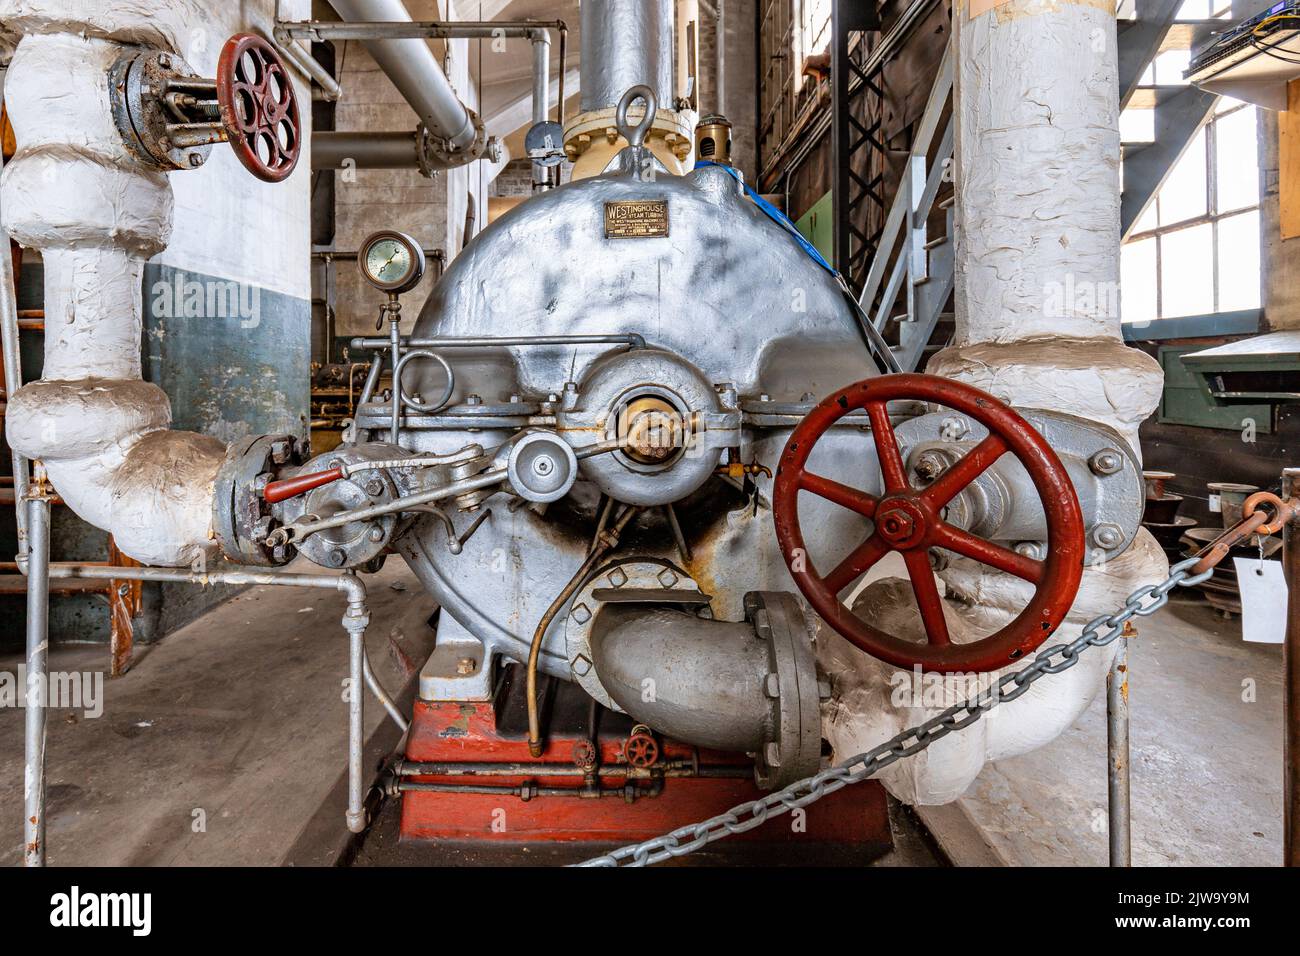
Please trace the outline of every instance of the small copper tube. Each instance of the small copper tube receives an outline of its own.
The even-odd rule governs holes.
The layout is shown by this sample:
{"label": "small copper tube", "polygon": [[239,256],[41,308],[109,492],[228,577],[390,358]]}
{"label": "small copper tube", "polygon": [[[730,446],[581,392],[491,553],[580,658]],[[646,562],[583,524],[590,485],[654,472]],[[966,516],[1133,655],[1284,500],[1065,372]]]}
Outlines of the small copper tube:
{"label": "small copper tube", "polygon": [[560,610],[578,589],[608,552],[617,546],[621,534],[630,522],[642,509],[630,506],[619,517],[612,528],[599,534],[596,545],[578,570],[544,613],[533,636],[528,659],[526,688],[529,731],[529,753],[535,758],[542,756],[544,746],[541,736],[537,689],[538,662],[545,635],[550,625]]}

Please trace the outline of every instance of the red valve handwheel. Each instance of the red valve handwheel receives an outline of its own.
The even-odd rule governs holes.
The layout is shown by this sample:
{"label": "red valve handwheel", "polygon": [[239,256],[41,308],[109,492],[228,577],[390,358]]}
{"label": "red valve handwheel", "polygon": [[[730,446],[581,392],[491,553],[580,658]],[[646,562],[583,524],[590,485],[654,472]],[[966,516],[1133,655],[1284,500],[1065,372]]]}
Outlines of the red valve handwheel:
{"label": "red valve handwheel", "polygon": [[[1083,521],[1076,493],[1064,467],[1041,435],[1006,404],[967,384],[925,374],[894,374],[859,382],[830,396],[813,409],[793,432],[781,457],[774,487],[774,517],[779,544],[796,584],[819,615],[840,634],[870,654],[897,666],[944,673],[994,670],[1013,663],[1037,647],[1060,626],[1075,597],[1081,579],[1085,549]],[[1046,560],[1038,561],[945,523],[942,509],[1007,451],[1019,458],[1038,492],[1047,518],[1048,536]],[[1019,616],[998,632],[972,643],[954,644],[950,639],[928,554],[930,548],[946,549],[1036,584],[1035,594]],[[983,424],[990,434],[922,490],[911,487],[885,404],[892,401],[922,401],[947,406]],[[927,645],[905,641],[871,627],[842,603],[839,595],[892,550],[902,554],[927,634]],[[809,471],[806,465],[817,442],[840,418],[859,410],[867,411],[878,454],[885,492],[878,497]],[[868,538],[828,573],[818,573],[808,555],[799,522],[798,501],[803,490],[872,520],[875,528]]]}
{"label": "red valve handwheel", "polygon": [[287,178],[296,166],[301,149],[301,129],[298,108],[291,78],[274,48],[265,39],[252,34],[234,34],[223,46],[218,62],[216,88],[222,123],[230,143],[240,162],[256,177],[267,182],[278,182]]}

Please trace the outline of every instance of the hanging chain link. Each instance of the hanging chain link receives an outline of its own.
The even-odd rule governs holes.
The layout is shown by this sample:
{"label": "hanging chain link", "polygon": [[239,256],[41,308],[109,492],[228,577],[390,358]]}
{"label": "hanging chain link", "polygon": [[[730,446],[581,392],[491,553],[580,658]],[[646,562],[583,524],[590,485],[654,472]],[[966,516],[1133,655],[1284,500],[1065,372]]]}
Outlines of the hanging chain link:
{"label": "hanging chain link", "polygon": [[1113,615],[1100,616],[1088,623],[1072,643],[1052,645],[1039,652],[1028,666],[1007,674],[971,698],[904,732],[875,748],[761,798],[735,807],[720,815],[637,844],[628,845],[578,865],[583,867],[646,866],[689,854],[717,840],[757,828],[773,816],[807,806],[844,787],[867,779],[899,760],[917,754],[949,734],[972,725],[993,708],[1025,694],[1033,683],[1045,675],[1060,673],[1074,666],[1084,649],[1109,645],[1120,636],[1126,623],[1136,617],[1147,617],[1166,605],[1175,586],[1194,586],[1210,578],[1213,566],[1194,576],[1190,570],[1200,560],[1194,556],[1173,566],[1165,582],[1136,589]]}

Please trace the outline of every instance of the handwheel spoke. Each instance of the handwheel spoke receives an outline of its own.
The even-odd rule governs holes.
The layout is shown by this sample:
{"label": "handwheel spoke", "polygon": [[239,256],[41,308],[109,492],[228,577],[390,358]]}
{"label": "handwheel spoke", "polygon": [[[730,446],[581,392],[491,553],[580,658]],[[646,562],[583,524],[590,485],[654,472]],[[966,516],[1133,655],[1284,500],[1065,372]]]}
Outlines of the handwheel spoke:
{"label": "handwheel spoke", "polygon": [[810,473],[805,473],[800,476],[800,485],[802,489],[869,518],[874,516],[878,502],[877,497],[822,476]]}
{"label": "handwheel spoke", "polygon": [[890,550],[889,546],[878,536],[874,534],[857,548],[823,579],[829,590],[838,597],[839,593],[851,584],[886,555]]}
{"label": "handwheel spoke", "polygon": [[909,489],[906,474],[894,431],[888,415],[887,406],[882,401],[868,402],[865,407],[871,422],[873,438],[876,446],[881,470],[887,492],[901,492]]}
{"label": "handwheel spoke", "polygon": [[930,565],[928,555],[925,550],[911,550],[903,553],[904,559],[916,598],[921,617],[926,629],[928,640],[931,645],[947,646],[951,643],[943,610],[943,603],[938,591],[933,571]]}
{"label": "handwheel spoke", "polygon": [[941,524],[934,529],[933,542],[935,546],[944,548],[1035,584],[1039,583],[1043,575],[1043,563],[981,538],[947,524]]}
{"label": "handwheel spoke", "polygon": [[1006,452],[1008,447],[1000,435],[991,433],[970,451],[940,475],[922,494],[937,510],[947,504]]}

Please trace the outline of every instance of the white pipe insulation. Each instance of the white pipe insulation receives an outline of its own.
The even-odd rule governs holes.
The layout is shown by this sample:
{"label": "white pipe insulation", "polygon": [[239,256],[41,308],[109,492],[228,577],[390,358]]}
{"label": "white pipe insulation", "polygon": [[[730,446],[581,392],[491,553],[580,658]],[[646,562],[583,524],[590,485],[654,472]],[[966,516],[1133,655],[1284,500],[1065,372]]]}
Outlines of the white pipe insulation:
{"label": "white pipe insulation", "polygon": [[111,117],[107,77],[111,66],[131,43],[142,42],[173,50],[203,16],[197,5],[183,2],[125,2],[82,4],[2,0],[0,20],[24,30],[6,81],[6,100],[19,147],[0,180],[0,205],[5,230],[22,244],[39,249],[44,258],[46,331],[43,378],[16,391],[7,410],[7,436],[15,451],[44,463],[54,488],[79,516],[112,534],[123,552],[149,565],[186,565],[210,549],[212,483],[225,451],[224,443],[195,433],[169,431],[171,407],[163,390],[141,380],[141,271],[144,260],[166,247],[172,230],[173,196],[166,175],[141,166],[125,149]]}
{"label": "white pipe insulation", "polygon": [[[1163,375],[1154,360],[1122,342],[1118,309],[1120,184],[1115,10],[1111,0],[996,0],[972,17],[967,4],[956,6],[956,339],[930,361],[927,372],[969,382],[1016,406],[1057,410],[1111,425],[1138,451],[1137,428],[1159,401]],[[1034,684],[1028,693],[915,757],[896,763],[881,776],[888,789],[906,803],[946,804],[964,794],[986,762],[1030,751],[1055,739],[1077,720],[1104,684],[1114,647],[1087,652],[1073,669]],[[868,657],[841,641],[821,641],[822,659],[836,692],[824,710],[824,732],[839,759],[863,751],[967,698],[977,682],[961,675],[923,682]],[[949,594],[961,600],[944,604],[954,642],[972,641],[1002,627],[1025,605],[1031,585],[959,558],[941,576]],[[1114,610],[1133,589],[1167,576],[1167,559],[1145,530],[1121,557],[1086,568],[1075,606],[1052,642],[1072,640],[1087,621]],[[909,586],[898,580],[869,585],[855,608],[883,629],[925,641]]]}

